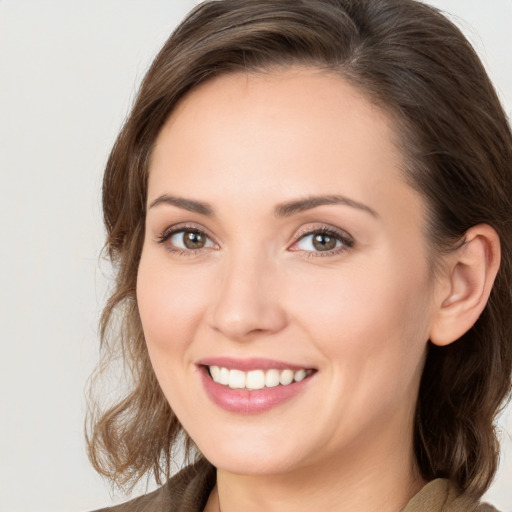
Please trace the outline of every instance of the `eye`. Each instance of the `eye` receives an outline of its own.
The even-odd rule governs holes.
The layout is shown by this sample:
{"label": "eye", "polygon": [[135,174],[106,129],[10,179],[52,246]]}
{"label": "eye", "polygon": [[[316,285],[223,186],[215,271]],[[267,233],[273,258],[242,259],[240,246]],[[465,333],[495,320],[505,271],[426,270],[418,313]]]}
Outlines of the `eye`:
{"label": "eye", "polygon": [[218,246],[202,231],[196,228],[181,227],[166,231],[158,239],[159,243],[165,244],[170,252],[176,252],[183,254],[202,251],[202,249],[213,248]]}
{"label": "eye", "polygon": [[337,254],[344,251],[353,246],[353,240],[349,235],[330,228],[320,228],[302,235],[292,247],[291,250],[298,250],[313,253],[327,253],[324,255],[330,255]]}

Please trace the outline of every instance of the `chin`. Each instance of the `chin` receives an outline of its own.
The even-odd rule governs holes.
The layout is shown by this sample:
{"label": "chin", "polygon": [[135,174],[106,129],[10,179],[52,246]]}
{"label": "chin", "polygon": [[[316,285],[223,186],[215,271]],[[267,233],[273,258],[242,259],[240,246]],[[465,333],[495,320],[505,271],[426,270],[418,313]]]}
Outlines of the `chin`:
{"label": "chin", "polygon": [[208,456],[205,454],[206,458],[218,469],[233,474],[249,476],[265,476],[283,474],[293,470],[298,466],[298,461],[292,460],[290,456],[283,457],[276,457],[276,454],[264,453],[255,454],[252,450],[245,453],[240,452],[236,453],[215,452]]}
{"label": "chin", "polygon": [[301,444],[292,436],[288,436],[288,442],[284,442],[281,434],[274,436],[250,433],[235,435],[231,429],[227,429],[231,431],[220,435],[199,439],[196,444],[201,452],[216,468],[230,473],[242,475],[273,475],[286,473],[302,465],[305,454],[300,449]]}

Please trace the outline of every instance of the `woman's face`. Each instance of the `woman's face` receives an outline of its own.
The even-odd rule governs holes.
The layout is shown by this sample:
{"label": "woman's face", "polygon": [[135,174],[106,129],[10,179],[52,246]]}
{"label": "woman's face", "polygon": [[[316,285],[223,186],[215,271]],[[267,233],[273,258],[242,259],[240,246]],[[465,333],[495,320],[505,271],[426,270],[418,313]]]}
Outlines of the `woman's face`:
{"label": "woman's face", "polygon": [[402,179],[402,157],[393,142],[395,136],[387,117],[338,76],[307,68],[292,68],[268,74],[236,74],[218,77],[194,89],[175,110],[158,137],[150,165],[145,239],[138,275],[137,298],[150,357],[160,385],[182,425],[208,459],[219,468],[242,474],[277,474],[307,467],[354,461],[378,452],[380,458],[411,450],[412,420],[433,312],[434,287],[428,263],[429,245],[424,235],[425,215],[423,199]]}

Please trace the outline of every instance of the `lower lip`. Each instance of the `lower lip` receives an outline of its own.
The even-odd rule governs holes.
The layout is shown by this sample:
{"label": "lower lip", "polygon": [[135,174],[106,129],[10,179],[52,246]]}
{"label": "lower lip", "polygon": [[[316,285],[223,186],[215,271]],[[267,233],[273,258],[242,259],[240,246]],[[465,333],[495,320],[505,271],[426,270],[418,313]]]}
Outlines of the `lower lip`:
{"label": "lower lip", "polygon": [[266,412],[284,403],[303,391],[307,387],[312,376],[308,376],[304,380],[287,385],[279,385],[275,387],[259,389],[260,390],[233,389],[217,383],[212,380],[206,367],[200,367],[201,378],[207,394],[214,403],[226,411],[242,414],[254,414]]}

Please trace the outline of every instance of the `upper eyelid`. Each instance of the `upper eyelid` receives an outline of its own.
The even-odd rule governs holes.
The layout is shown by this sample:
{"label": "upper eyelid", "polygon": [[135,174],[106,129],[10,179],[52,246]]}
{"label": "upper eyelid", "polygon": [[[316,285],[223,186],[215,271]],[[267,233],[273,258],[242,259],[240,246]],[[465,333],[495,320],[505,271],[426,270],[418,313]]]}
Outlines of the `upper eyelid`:
{"label": "upper eyelid", "polygon": [[[328,224],[323,224],[313,228],[307,228],[296,235],[295,240],[292,245],[292,247],[300,242],[304,238],[320,233],[329,236],[334,236],[343,243],[343,250],[345,250],[353,248],[355,244],[355,240],[352,235],[345,230],[333,226]],[[342,248],[335,248],[327,251],[303,251],[309,255],[322,255],[326,256],[333,255]],[[295,248],[294,252],[299,252],[299,250]]]}
{"label": "upper eyelid", "polygon": [[170,226],[164,229],[158,236],[158,240],[164,239],[168,239],[170,236],[183,231],[194,231],[199,232],[205,235],[216,244],[214,237],[211,235],[207,229],[201,226],[196,225],[187,223],[182,224],[178,222],[178,224]]}
{"label": "upper eyelid", "polygon": [[296,241],[304,236],[314,234],[320,232],[325,232],[335,234],[342,238],[353,240],[353,237],[346,231],[342,229],[333,227],[329,225],[322,225],[312,228],[306,228],[303,230],[298,232],[296,236]]}

